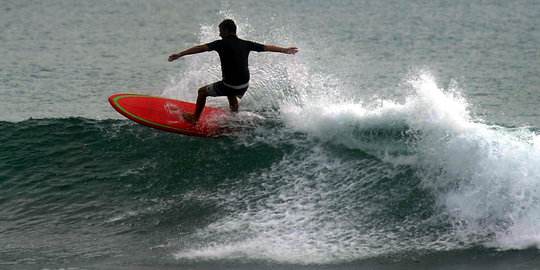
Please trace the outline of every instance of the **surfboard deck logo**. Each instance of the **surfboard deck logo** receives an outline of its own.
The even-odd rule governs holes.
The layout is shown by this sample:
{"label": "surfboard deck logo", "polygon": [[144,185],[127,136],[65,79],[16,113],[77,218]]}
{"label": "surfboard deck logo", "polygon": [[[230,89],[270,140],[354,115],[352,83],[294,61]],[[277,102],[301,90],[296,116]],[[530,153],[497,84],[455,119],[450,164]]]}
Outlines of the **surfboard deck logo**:
{"label": "surfboard deck logo", "polygon": [[188,102],[156,96],[137,94],[124,93],[113,95],[108,99],[113,108],[129,119],[143,125],[166,131],[188,135],[202,137],[215,137],[232,132],[226,128],[227,119],[229,115],[228,111],[212,107],[206,106],[196,126],[192,125],[181,117],[183,111],[194,113],[196,104]]}

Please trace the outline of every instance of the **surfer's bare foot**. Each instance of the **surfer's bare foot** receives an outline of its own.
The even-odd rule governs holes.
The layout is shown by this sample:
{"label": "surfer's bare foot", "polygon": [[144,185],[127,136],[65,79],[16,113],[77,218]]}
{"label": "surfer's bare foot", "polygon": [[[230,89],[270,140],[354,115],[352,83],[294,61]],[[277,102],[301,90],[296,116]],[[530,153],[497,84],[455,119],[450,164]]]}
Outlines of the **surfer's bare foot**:
{"label": "surfer's bare foot", "polygon": [[182,118],[188,122],[193,125],[195,125],[197,124],[197,120],[194,114],[189,113],[185,112],[182,113]]}

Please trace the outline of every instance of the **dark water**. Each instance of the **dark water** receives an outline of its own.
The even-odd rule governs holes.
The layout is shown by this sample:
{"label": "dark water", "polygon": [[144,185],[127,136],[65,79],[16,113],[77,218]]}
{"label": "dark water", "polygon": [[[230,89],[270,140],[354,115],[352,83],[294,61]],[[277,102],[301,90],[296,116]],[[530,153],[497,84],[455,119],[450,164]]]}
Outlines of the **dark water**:
{"label": "dark water", "polygon": [[[1,122],[1,172],[2,260],[4,266],[74,267],[88,268],[165,269],[174,267],[236,269],[266,268],[271,269],[411,269],[426,268],[455,269],[455,265],[463,264],[463,269],[495,267],[506,270],[508,266],[539,267],[537,250],[503,251],[484,245],[497,240],[497,233],[512,229],[511,221],[498,216],[492,225],[489,216],[477,222],[481,230],[460,232],[461,224],[439,202],[440,191],[425,186],[420,166],[392,164],[381,159],[372,147],[368,152],[321,141],[296,132],[283,132],[284,127],[270,120],[261,125],[229,136],[210,140],[181,136],[151,129],[123,120],[92,120],[80,118],[61,119],[32,119],[16,123]],[[356,134],[361,142],[382,144],[396,140],[404,146],[413,144],[418,135],[404,135],[407,129],[365,129]],[[394,146],[394,156],[419,154]],[[259,138],[262,134],[284,138],[270,143]],[[447,192],[460,183],[456,182],[440,188]]]}
{"label": "dark water", "polygon": [[[0,4],[0,234],[0,269],[540,269],[540,117],[538,1],[475,1],[469,2],[423,1],[244,1],[200,2],[136,1],[67,1],[5,1]],[[170,53],[218,38],[217,25],[224,17],[236,19],[240,36],[260,42],[301,48],[297,56],[263,53],[250,55],[252,82],[236,117],[243,129],[227,136],[210,139],[181,136],[144,127],[123,118],[108,105],[107,98],[114,93],[127,92],[158,95],[193,101],[198,87],[220,78],[218,56],[211,53],[192,56],[172,64],[165,61]],[[208,105],[227,108],[225,99],[210,99]]]}

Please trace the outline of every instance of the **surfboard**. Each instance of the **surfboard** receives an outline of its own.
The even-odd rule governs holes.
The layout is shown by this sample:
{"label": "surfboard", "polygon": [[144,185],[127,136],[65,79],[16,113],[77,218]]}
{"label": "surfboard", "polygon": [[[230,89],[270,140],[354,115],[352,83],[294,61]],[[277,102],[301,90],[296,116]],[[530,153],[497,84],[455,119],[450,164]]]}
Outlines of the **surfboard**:
{"label": "surfboard", "polygon": [[137,94],[122,93],[113,95],[108,99],[113,108],[127,118],[140,124],[165,131],[200,137],[215,137],[231,132],[225,128],[229,112],[224,110],[212,107],[206,106],[202,113],[197,125],[193,125],[182,118],[181,114],[185,111],[193,113],[196,105],[193,103],[161,97]]}

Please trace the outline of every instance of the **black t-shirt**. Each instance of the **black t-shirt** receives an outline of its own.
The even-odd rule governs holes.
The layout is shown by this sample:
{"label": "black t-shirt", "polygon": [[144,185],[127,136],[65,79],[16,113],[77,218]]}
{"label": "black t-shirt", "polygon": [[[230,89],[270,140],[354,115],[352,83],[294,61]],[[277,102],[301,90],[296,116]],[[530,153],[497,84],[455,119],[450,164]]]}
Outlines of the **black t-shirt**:
{"label": "black t-shirt", "polygon": [[218,52],[221,62],[222,78],[225,83],[235,86],[242,85],[248,83],[250,76],[248,66],[248,58],[250,50],[259,52],[264,51],[264,45],[257,43],[240,39],[235,35],[231,35],[223,39],[214,41],[207,44],[210,51],[214,50]]}

